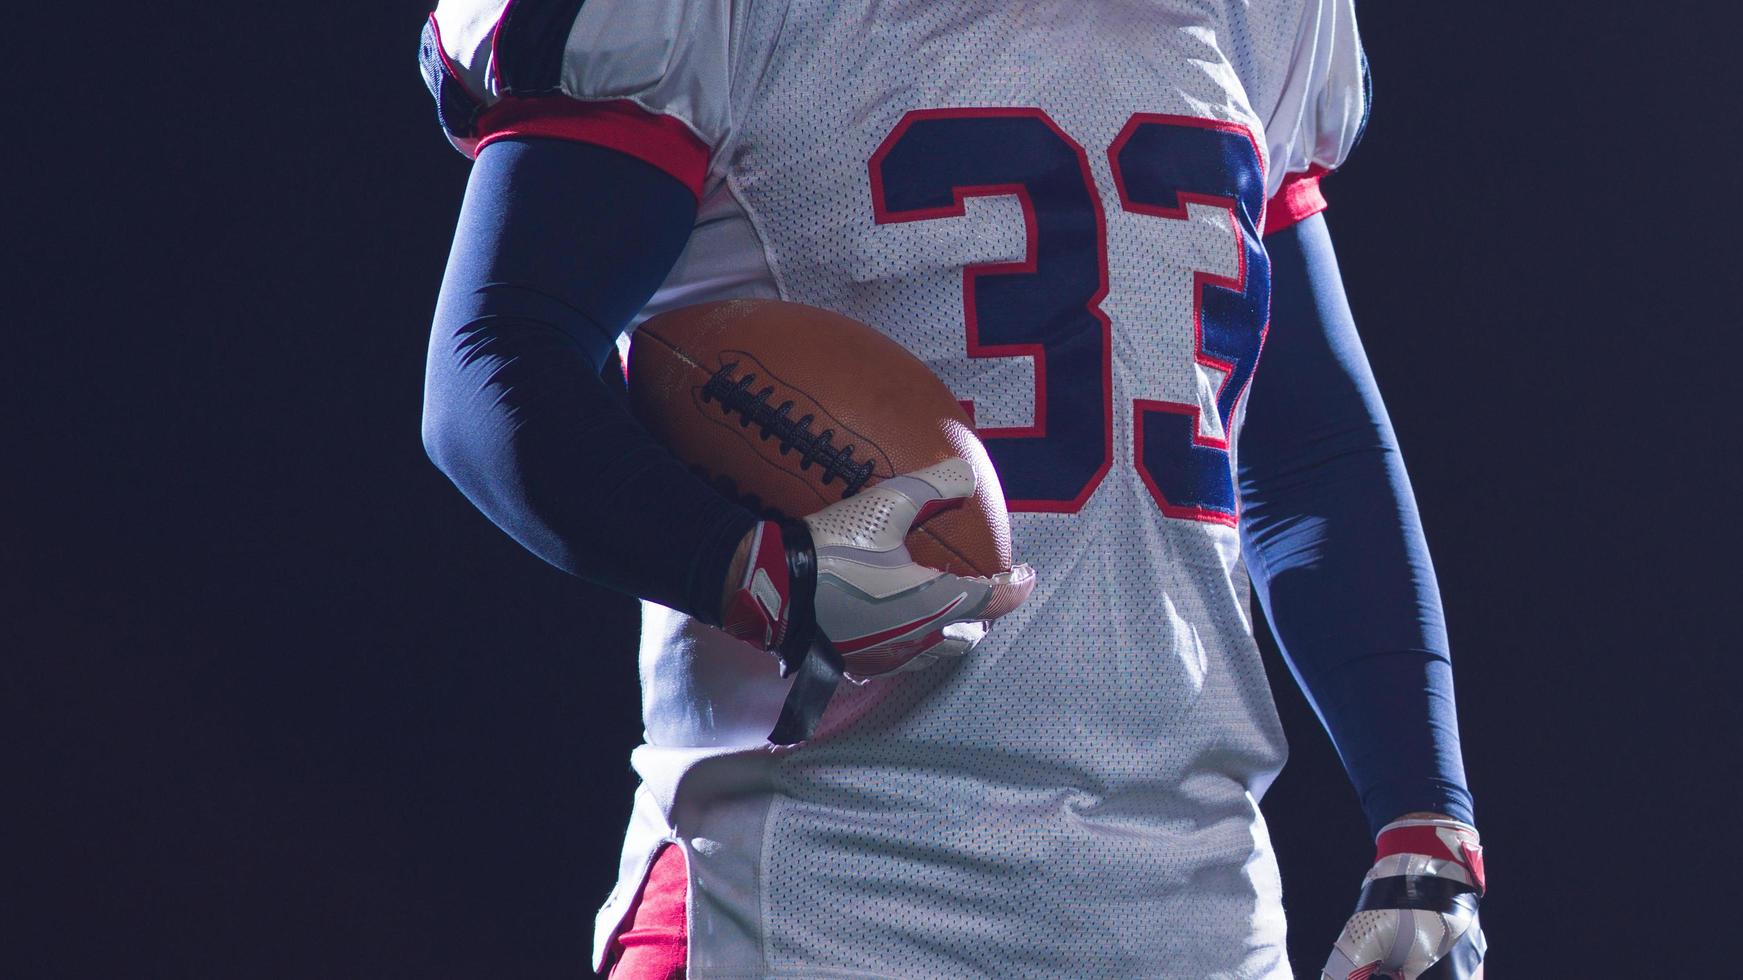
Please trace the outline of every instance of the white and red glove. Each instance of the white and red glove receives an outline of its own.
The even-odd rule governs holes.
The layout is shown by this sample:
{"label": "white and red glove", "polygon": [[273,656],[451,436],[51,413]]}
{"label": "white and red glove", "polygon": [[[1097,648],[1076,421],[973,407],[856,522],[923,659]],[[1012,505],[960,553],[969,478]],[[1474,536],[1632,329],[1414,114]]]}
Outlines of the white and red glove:
{"label": "white and red glove", "polygon": [[1366,876],[1356,911],[1341,933],[1322,972],[1322,980],[1481,980],[1486,943],[1478,919],[1478,901],[1485,889],[1482,851],[1476,829],[1456,820],[1437,819],[1401,819],[1385,826],[1377,837],[1377,861]]}
{"label": "white and red glove", "polygon": [[956,575],[915,563],[903,542],[910,529],[938,513],[962,505],[975,491],[973,468],[960,459],[949,459],[932,466],[888,479],[795,522],[764,522],[754,531],[743,577],[724,606],[722,628],[730,634],[778,654],[783,674],[798,673],[771,742],[788,745],[808,738],[842,673],[856,681],[925,666],[940,658],[964,655],[984,636],[991,621],[1017,608],[1033,590],[1035,574],[1026,564],[988,577]]}

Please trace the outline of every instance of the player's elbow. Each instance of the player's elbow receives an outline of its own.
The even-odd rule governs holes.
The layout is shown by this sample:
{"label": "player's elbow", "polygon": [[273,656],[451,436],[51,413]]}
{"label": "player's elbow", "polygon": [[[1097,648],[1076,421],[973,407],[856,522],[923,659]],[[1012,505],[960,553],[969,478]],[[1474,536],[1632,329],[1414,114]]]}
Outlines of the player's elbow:
{"label": "player's elbow", "polygon": [[465,414],[455,405],[451,385],[446,383],[441,371],[432,368],[427,374],[420,429],[422,443],[428,457],[437,468],[457,484],[461,484],[468,467],[467,462],[476,452],[474,437],[465,421]]}
{"label": "player's elbow", "polygon": [[424,448],[431,462],[461,490],[471,496],[479,489],[478,485],[483,472],[488,472],[488,449],[481,445],[475,427],[467,424],[461,414],[444,405],[431,405],[427,400],[420,430]]}
{"label": "player's elbow", "polygon": [[424,405],[421,423],[421,438],[426,455],[437,468],[445,473],[449,470],[448,462],[452,438],[451,427],[443,413],[427,400]]}
{"label": "player's elbow", "polygon": [[490,346],[486,343],[480,344],[471,323],[451,326],[439,307],[425,368],[420,436],[426,453],[434,465],[464,490],[468,473],[476,469],[479,455],[487,450],[483,442],[492,408],[488,399],[489,369],[494,362],[477,360],[478,348]]}

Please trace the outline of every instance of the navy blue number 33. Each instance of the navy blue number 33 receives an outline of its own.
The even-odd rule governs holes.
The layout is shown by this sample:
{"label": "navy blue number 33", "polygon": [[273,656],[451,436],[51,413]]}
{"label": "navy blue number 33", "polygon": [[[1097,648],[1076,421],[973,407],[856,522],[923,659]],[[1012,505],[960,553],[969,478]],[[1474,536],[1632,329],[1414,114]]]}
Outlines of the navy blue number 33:
{"label": "navy blue number 33", "polygon": [[[1074,512],[1081,508],[1111,468],[1113,454],[1112,329],[1100,305],[1108,290],[1105,214],[1084,149],[1041,110],[1027,107],[913,110],[900,121],[868,163],[874,213],[878,224],[961,216],[970,196],[1016,196],[1027,227],[1027,255],[1023,261],[965,266],[963,293],[969,357],[1032,357],[1035,377],[1034,422],[1026,427],[979,429],[1013,510]],[[1181,116],[1133,115],[1107,152],[1122,210],[1169,220],[1186,220],[1189,203],[1222,208],[1235,230],[1238,272],[1233,278],[1195,270],[1193,277],[1194,358],[1223,376],[1215,404],[1224,434],[1255,367],[1268,317],[1270,276],[1259,233],[1265,186],[1262,158],[1251,132],[1237,124]],[[1199,404],[1133,399],[1134,466],[1166,516],[1234,525],[1237,509],[1226,439],[1202,436]]]}

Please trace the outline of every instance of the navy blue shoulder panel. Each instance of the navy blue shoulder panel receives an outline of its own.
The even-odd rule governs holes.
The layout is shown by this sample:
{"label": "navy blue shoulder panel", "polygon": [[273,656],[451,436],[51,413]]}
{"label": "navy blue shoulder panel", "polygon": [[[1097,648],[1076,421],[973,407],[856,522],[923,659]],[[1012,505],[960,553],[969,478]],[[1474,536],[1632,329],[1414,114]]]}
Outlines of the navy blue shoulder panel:
{"label": "navy blue shoulder panel", "polygon": [[483,107],[451,70],[443,54],[432,14],[426,21],[420,39],[419,60],[424,81],[436,103],[438,119],[444,130],[453,139],[467,139],[476,135],[476,120]]}
{"label": "navy blue shoulder panel", "polygon": [[498,26],[495,41],[495,55],[499,82],[504,92],[523,96],[549,94],[559,91],[564,57],[571,28],[583,5],[583,0],[510,0]]}

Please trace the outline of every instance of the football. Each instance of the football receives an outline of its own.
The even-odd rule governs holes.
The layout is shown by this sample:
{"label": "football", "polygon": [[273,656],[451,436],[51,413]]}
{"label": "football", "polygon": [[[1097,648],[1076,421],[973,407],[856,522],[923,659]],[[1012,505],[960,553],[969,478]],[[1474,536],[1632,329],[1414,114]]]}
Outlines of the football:
{"label": "football", "polygon": [[645,321],[633,334],[627,372],[632,411],[673,453],[724,492],[767,517],[799,518],[895,475],[957,457],[970,463],[977,479],[974,497],[964,506],[936,514],[911,530],[905,542],[915,561],[959,575],[992,575],[1012,569],[1009,519],[997,474],[965,411],[947,387],[912,353],[871,327],[827,310],[776,300],[729,300],[676,309]]}

